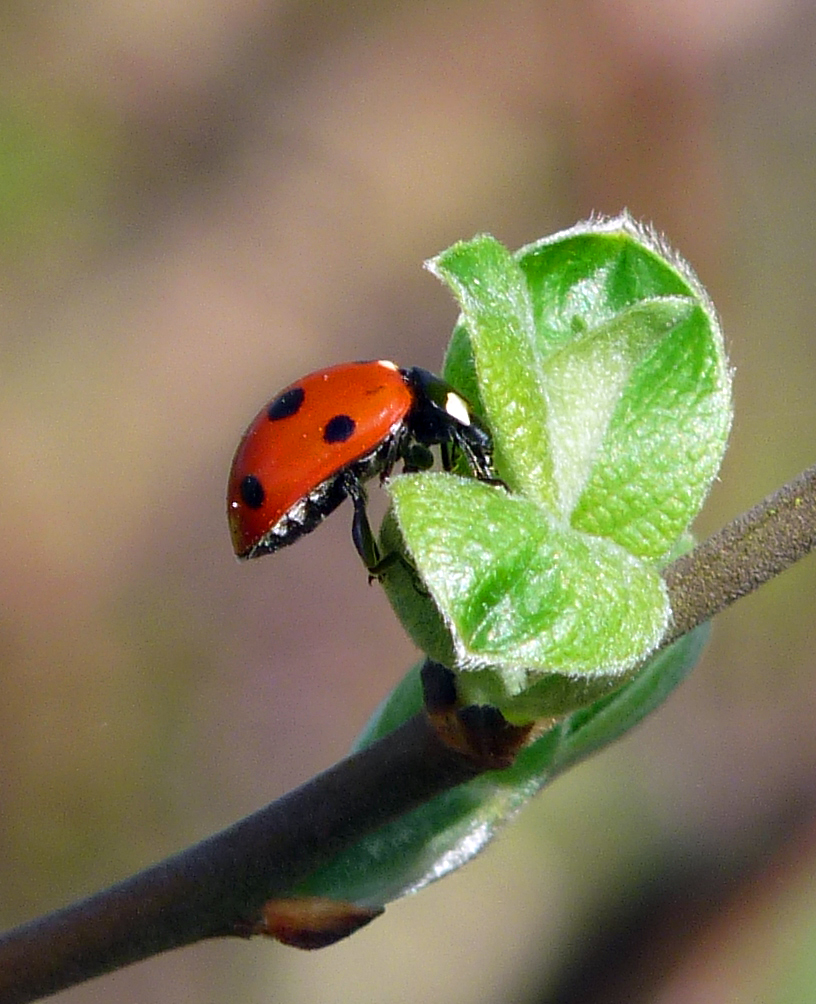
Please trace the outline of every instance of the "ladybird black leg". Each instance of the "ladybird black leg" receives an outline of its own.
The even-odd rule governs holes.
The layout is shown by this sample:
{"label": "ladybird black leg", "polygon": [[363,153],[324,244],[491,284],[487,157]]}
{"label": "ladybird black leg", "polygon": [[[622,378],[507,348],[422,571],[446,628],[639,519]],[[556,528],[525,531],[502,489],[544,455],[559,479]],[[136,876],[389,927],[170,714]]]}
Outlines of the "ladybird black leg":
{"label": "ladybird black leg", "polygon": [[414,587],[420,595],[428,595],[414,567],[404,555],[395,550],[383,555],[376,540],[367,515],[367,499],[365,489],[356,476],[350,473],[346,475],[345,488],[346,493],[353,503],[354,511],[352,522],[352,539],[355,547],[369,573],[369,582],[379,579],[387,569],[397,562],[402,563],[412,576]]}
{"label": "ladybird black leg", "polygon": [[397,551],[393,551],[384,555],[375,565],[368,568],[369,574],[369,582],[380,579],[389,568],[396,564],[401,564],[410,576],[414,590],[421,596],[430,597],[430,593],[426,588],[415,567],[405,555]]}
{"label": "ladybird black leg", "polygon": [[455,674],[442,664],[426,659],[421,671],[424,701],[427,715],[441,741],[485,769],[501,769],[511,766],[519,752],[530,738],[534,725],[515,726],[509,723],[497,708],[486,705],[461,706],[457,692]]}
{"label": "ladybird black leg", "polygon": [[412,575],[415,589],[422,595],[428,595],[424,589],[414,567],[403,555],[396,551],[383,555],[376,540],[367,515],[367,502],[365,490],[356,477],[348,475],[346,485],[346,491],[354,506],[354,513],[352,521],[352,539],[355,547],[369,573],[369,582],[379,579],[386,570],[397,562],[403,563]]}
{"label": "ladybird black leg", "polygon": [[379,580],[386,571],[395,564],[402,562],[408,564],[405,558],[395,550],[382,556],[372,565],[368,566],[369,578],[370,581]]}
{"label": "ladybird black leg", "polygon": [[[467,438],[458,434],[454,439],[455,446],[463,453],[472,472],[477,479],[487,484],[502,487],[510,493],[510,487],[501,479],[497,477],[492,464],[492,458],[481,451],[475,450]],[[442,458],[444,464],[444,452]],[[446,466],[446,470],[452,469]]]}
{"label": "ladybird black leg", "polygon": [[402,456],[403,462],[402,473],[410,473],[428,470],[433,466],[434,459],[431,450],[423,444],[414,443],[408,448],[403,450]]}
{"label": "ladybird black leg", "polygon": [[357,551],[370,574],[381,564],[382,557],[369,521],[367,513],[367,499],[365,490],[357,477],[350,474],[346,480],[346,490],[353,503],[354,511],[352,523],[352,540]]}
{"label": "ladybird black leg", "polygon": [[492,468],[492,464],[485,455],[480,452],[476,451],[464,436],[459,435],[455,437],[455,446],[464,453],[468,464],[475,475],[479,480],[488,481],[494,479],[495,473]]}

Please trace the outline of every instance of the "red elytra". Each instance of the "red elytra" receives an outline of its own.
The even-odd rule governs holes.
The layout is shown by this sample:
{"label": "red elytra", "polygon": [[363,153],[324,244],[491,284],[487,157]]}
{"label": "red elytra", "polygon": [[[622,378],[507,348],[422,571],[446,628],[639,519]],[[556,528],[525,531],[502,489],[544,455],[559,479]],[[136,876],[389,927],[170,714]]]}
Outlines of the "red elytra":
{"label": "red elytra", "polygon": [[365,493],[361,483],[377,474],[384,478],[398,460],[409,461],[413,445],[452,444],[464,453],[476,477],[494,481],[490,434],[461,396],[439,377],[419,368],[401,369],[389,361],[343,363],[308,375],[280,392],[253,420],[237,448],[229,477],[227,507],[234,550],[240,559],[277,551],[312,530],[348,496],[355,506],[353,533],[355,545],[369,568],[376,564],[376,550],[365,513]]}

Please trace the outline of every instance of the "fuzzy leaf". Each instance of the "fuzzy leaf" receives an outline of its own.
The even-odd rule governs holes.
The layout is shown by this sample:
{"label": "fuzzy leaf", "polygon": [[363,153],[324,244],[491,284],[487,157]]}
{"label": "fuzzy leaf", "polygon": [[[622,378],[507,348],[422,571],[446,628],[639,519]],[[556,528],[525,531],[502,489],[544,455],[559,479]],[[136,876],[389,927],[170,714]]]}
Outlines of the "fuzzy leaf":
{"label": "fuzzy leaf", "polygon": [[[451,287],[463,310],[447,356],[445,375],[482,412],[495,438],[497,469],[513,493],[433,473],[392,479],[393,513],[382,529],[385,550],[404,550],[415,574],[397,565],[385,577],[384,586],[406,629],[427,653],[459,674],[459,692],[470,701],[496,704],[513,721],[559,714],[587,704],[625,676],[657,646],[670,614],[656,573],[696,516],[720,463],[731,421],[730,379],[716,314],[692,271],[651,233],[625,217],[589,222],[511,254],[485,234],[458,244],[431,261],[428,267]],[[417,596],[417,580],[432,600]]]}
{"label": "fuzzy leaf", "polygon": [[[669,614],[664,585],[656,570],[613,542],[576,531],[556,520],[533,502],[484,483],[439,473],[395,478],[389,488],[409,559],[421,571],[423,583],[451,631],[460,692],[466,703],[494,704],[512,717],[523,720],[570,710],[574,705],[552,707],[550,688],[546,707],[540,707],[541,692],[526,693],[546,675],[584,676],[580,702],[584,704],[633,667],[641,654],[654,648],[662,636]],[[415,617],[409,620],[414,639],[426,652],[434,648],[436,635],[422,631],[428,625],[435,632],[432,618]],[[402,587],[410,576],[403,565],[386,576],[386,590],[394,589],[395,576]],[[434,658],[446,653],[431,651]]]}

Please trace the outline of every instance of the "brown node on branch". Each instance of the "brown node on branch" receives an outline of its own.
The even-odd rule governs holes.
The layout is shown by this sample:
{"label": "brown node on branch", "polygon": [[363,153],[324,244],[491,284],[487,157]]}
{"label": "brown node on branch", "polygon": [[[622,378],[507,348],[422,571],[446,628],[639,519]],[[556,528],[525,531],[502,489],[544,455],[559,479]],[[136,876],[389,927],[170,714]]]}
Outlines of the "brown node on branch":
{"label": "brown node on branch", "polygon": [[456,690],[455,674],[442,664],[426,660],[421,673],[426,713],[440,740],[483,770],[505,769],[513,765],[518,754],[531,738],[534,727],[533,723],[517,726],[508,722],[497,708],[485,705],[461,707]]}
{"label": "brown node on branch", "polygon": [[321,897],[302,897],[287,899],[271,899],[264,904],[258,917],[253,921],[236,924],[235,933],[243,937],[261,935],[273,938],[286,945],[306,950],[311,950],[326,947],[354,933],[384,912],[384,907],[364,907],[350,902]]}

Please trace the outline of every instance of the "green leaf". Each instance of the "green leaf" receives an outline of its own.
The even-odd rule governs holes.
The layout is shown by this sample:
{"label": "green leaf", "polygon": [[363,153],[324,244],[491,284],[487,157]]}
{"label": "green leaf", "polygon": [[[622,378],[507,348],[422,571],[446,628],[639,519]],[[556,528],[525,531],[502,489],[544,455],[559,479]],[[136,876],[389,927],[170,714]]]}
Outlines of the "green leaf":
{"label": "green leaf", "polygon": [[[422,570],[423,584],[451,631],[460,694],[466,703],[492,704],[517,721],[561,713],[576,706],[576,696],[567,696],[566,706],[555,700],[556,690],[541,678],[553,674],[573,678],[567,694],[577,691],[575,677],[584,676],[579,703],[586,703],[607,689],[662,637],[669,615],[664,583],[655,569],[612,541],[579,532],[561,523],[531,501],[482,482],[438,474],[397,477],[390,485],[394,511],[411,564]],[[418,645],[446,664],[451,664],[449,652],[437,650],[437,626],[431,615],[403,618]],[[402,565],[385,576],[385,588],[402,596],[412,577]],[[411,601],[429,603],[414,590],[407,595]]]}
{"label": "green leaf", "polygon": [[721,460],[731,422],[730,378],[716,314],[691,270],[652,234],[624,216],[608,221],[592,221],[511,254],[491,237],[482,235],[444,251],[428,265],[454,292],[463,310],[446,359],[445,375],[485,417],[495,439],[497,469],[513,494],[455,477],[427,474],[392,479],[392,513],[381,534],[386,551],[402,550],[415,571],[394,565],[383,580],[389,599],[412,637],[431,657],[455,670],[463,699],[494,704],[514,721],[559,714],[589,703],[616,683],[655,648],[669,619],[666,598],[656,572],[696,516]]}
{"label": "green leaf", "polygon": [[[714,339],[708,318],[700,306],[686,303],[664,335],[631,373],[609,422],[604,441],[571,514],[571,523],[576,528],[613,539],[637,555],[660,561],[670,549],[698,512],[721,462],[731,421],[730,384],[720,340]],[[651,321],[659,315],[650,304],[632,308],[631,312],[650,310]],[[678,301],[662,300],[659,305],[665,308]]]}
{"label": "green leaf", "polygon": [[[510,485],[569,520],[575,528],[614,539],[637,555],[660,560],[697,514],[721,461],[731,421],[730,381],[721,334],[714,309],[690,268],[661,244],[657,237],[624,216],[608,221],[592,221],[508,255],[507,272],[517,284],[521,272],[534,329],[518,321],[515,307],[510,337],[498,318],[511,279],[505,279],[498,295],[486,288],[498,269],[492,238],[479,237],[446,251],[428,266],[448,282],[463,309],[446,358],[445,376],[479,407],[498,440],[498,467]],[[526,465],[515,454],[518,447],[536,459]],[[525,444],[515,425],[531,430]],[[521,466],[528,478],[514,476]],[[513,303],[523,298],[516,290]]]}
{"label": "green leaf", "polygon": [[[631,680],[611,694],[570,715],[523,751],[512,768],[488,773],[437,798],[404,817],[380,829],[340,855],[309,878],[296,892],[303,895],[321,895],[377,907],[425,886],[466,863],[482,850],[530,799],[561,772],[626,732],[657,707],[693,668],[705,643],[706,625],[657,655]],[[375,715],[355,748],[369,745],[421,708],[422,698],[417,665]]]}
{"label": "green leaf", "polygon": [[[458,387],[475,405],[479,401],[493,433],[498,465],[506,482],[511,488],[537,500],[541,505],[554,509],[556,501],[545,399],[532,307],[523,272],[511,254],[492,237],[483,234],[469,242],[461,242],[426,264],[429,269],[449,285],[459,300],[467,330],[480,332],[483,351],[477,357],[478,395],[465,385]],[[493,422],[498,415],[506,420]]]}

